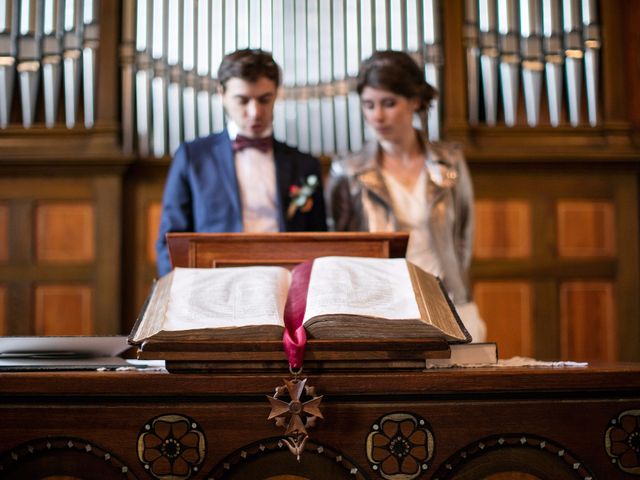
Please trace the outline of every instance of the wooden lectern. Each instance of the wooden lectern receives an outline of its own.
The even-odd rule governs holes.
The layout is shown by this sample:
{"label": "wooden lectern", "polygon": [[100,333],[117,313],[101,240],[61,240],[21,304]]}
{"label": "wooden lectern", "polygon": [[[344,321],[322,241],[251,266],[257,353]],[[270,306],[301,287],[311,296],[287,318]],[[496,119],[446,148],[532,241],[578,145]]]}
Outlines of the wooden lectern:
{"label": "wooden lectern", "polygon": [[[421,370],[360,370],[359,363],[339,356],[354,355],[355,349],[326,350],[352,368],[316,370],[308,377],[321,396],[323,420],[316,424],[299,462],[282,441],[282,428],[269,419],[270,406],[266,398],[283,379],[283,371],[263,369],[265,352],[272,355],[272,365],[287,366],[280,345],[272,351],[217,351],[204,344],[185,350],[185,345],[161,346],[169,364],[194,372],[173,374],[162,371],[30,372],[0,373],[0,478],[14,480],[60,476],[75,478],[181,480],[311,479],[364,480],[386,479],[425,480],[474,480],[479,478],[598,479],[638,478],[640,461],[636,451],[640,422],[640,365],[607,365],[583,367],[531,367],[453,368]],[[355,255],[402,256],[407,241],[399,236],[285,234],[272,241],[266,252],[256,237],[183,235],[171,239],[175,264],[189,266],[237,265],[260,262],[281,264],[331,252]],[[215,368],[224,356],[244,367],[252,357],[257,368],[202,375],[201,366]],[[336,364],[339,360],[317,360],[321,352],[311,347],[305,361],[305,374],[313,361]],[[144,344],[140,356],[152,359],[154,344]],[[389,350],[379,350],[379,354],[390,356]]]}
{"label": "wooden lectern", "polygon": [[275,265],[289,267],[305,261],[323,256],[347,256],[385,258],[396,258],[405,256],[408,240],[408,233],[373,233],[347,232],[324,233],[302,232],[298,233],[267,233],[255,234],[233,233],[214,234],[192,233],[168,233],[167,240],[172,267],[208,268],[257,265]]}
{"label": "wooden lectern", "polygon": [[[408,240],[408,233],[306,233],[217,234],[172,233],[168,235],[168,245],[173,267],[214,268],[259,265],[273,265],[292,267],[299,263],[322,256],[351,256],[385,258],[404,257]],[[286,359],[281,341],[246,342],[196,341],[187,338],[180,341],[147,340],[139,346],[138,359],[164,359],[170,372],[204,372],[288,371]],[[309,340],[305,355],[305,371],[400,369],[405,370],[420,370],[424,368],[426,358],[447,358],[451,355],[448,343],[442,338],[411,339]]]}

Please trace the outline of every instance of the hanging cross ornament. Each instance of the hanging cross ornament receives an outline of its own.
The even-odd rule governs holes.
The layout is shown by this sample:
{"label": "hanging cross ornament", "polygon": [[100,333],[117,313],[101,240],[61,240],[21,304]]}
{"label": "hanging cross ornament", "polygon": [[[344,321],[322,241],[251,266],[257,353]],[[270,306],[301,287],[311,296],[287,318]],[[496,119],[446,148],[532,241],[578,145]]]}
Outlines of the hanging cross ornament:
{"label": "hanging cross ornament", "polygon": [[[324,396],[316,396],[315,387],[306,385],[307,378],[301,379],[295,374],[291,380],[284,379],[284,384],[276,387],[274,396],[267,396],[272,408],[268,420],[275,419],[276,426],[286,428],[283,441],[299,461],[308,437],[307,429],[314,426],[317,419],[323,419],[319,406]],[[303,393],[312,399],[303,402],[301,398]],[[291,401],[287,402],[280,399],[287,393]]]}

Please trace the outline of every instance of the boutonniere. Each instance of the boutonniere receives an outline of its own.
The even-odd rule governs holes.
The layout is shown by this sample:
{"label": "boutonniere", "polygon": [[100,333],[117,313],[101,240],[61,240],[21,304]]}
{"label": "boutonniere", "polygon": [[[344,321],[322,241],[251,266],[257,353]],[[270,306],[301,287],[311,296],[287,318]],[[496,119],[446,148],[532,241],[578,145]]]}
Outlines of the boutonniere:
{"label": "boutonniere", "polygon": [[289,192],[290,202],[287,211],[287,219],[290,220],[298,210],[304,213],[311,211],[313,204],[313,200],[312,196],[318,185],[319,181],[317,175],[309,175],[302,185],[290,185]]}

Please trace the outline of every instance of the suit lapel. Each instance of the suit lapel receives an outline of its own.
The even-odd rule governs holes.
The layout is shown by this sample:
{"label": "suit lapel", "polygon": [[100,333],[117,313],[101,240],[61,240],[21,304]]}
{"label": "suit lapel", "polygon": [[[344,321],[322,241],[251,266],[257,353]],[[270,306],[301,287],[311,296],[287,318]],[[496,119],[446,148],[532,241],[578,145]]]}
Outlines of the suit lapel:
{"label": "suit lapel", "polygon": [[437,166],[440,161],[442,161],[442,154],[438,148],[432,144],[428,144],[427,163],[425,166],[427,173],[427,201],[428,205],[432,206],[439,202],[448,189],[437,183],[432,176],[428,163],[431,162],[433,166]]}
{"label": "suit lapel", "polygon": [[241,210],[237,178],[235,167],[233,151],[229,137],[226,131],[218,137],[218,141],[213,146],[213,154],[215,159],[217,159],[217,166],[219,170],[220,178],[223,187],[226,191],[236,212],[241,216]]}
{"label": "suit lapel", "polygon": [[386,184],[385,184],[379,169],[371,169],[363,172],[359,175],[359,179],[366,189],[370,191],[390,208],[391,206],[391,199]]}
{"label": "suit lapel", "polygon": [[297,165],[290,152],[281,142],[274,140],[273,149],[277,187],[277,200],[279,208],[279,225],[281,231],[286,231],[286,210],[288,206],[289,190],[292,185],[299,185],[302,179],[297,178]]}

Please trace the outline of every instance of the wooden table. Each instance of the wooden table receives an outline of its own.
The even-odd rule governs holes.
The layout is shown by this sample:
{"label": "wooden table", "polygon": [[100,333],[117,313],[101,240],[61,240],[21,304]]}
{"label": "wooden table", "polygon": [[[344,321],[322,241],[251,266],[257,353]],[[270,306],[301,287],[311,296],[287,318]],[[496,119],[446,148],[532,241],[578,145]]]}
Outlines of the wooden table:
{"label": "wooden table", "polygon": [[324,419],[309,429],[310,439],[299,463],[280,439],[284,430],[266,419],[271,409],[265,396],[284,381],[276,374],[218,375],[172,374],[161,372],[40,372],[0,374],[0,478],[41,478],[51,474],[90,478],[377,479],[447,478],[478,479],[503,471],[524,472],[542,479],[603,479],[636,478],[640,475],[640,365],[619,364],[576,368],[495,368],[443,370],[420,372],[321,374],[308,379],[324,397],[321,406]]}

